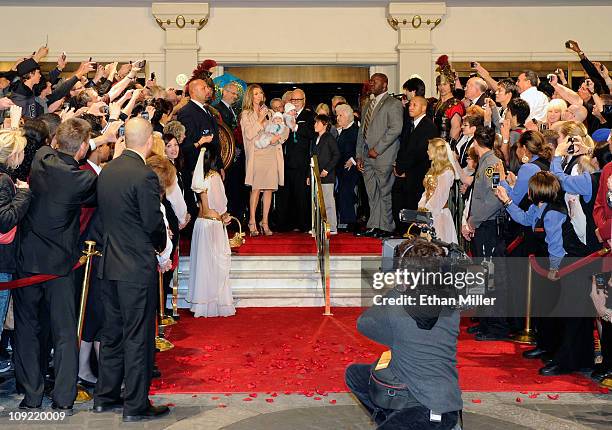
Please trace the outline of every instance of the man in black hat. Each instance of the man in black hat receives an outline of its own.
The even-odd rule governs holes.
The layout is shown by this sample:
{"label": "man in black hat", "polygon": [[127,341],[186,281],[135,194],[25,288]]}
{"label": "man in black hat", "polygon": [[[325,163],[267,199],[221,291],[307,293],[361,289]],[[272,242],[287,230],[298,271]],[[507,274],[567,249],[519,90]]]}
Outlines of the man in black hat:
{"label": "man in black hat", "polygon": [[37,96],[40,94],[40,90],[45,88],[45,86],[40,87],[39,85],[44,78],[41,73],[39,64],[32,58],[28,58],[21,62],[17,67],[17,75],[21,79],[11,97],[12,101],[23,109],[22,117],[27,118],[34,118],[46,112],[48,106],[66,96],[72,88],[82,76],[93,70],[92,63],[88,62],[83,62],[72,77],[61,84],[46,98],[46,101],[36,100]]}

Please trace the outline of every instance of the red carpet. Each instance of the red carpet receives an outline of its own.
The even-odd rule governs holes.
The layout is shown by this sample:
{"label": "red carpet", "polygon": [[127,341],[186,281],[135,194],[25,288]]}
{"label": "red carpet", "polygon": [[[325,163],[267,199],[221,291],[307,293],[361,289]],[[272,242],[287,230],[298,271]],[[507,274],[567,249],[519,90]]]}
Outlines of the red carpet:
{"label": "red carpet", "polygon": [[[372,363],[385,348],[371,342],[356,331],[356,320],[363,310],[359,308],[333,308],[334,317],[323,317],[321,308],[241,308],[233,318],[193,319],[185,310],[178,325],[167,328],[167,337],[176,346],[172,350],[157,354],[157,361],[164,378],[153,381],[152,393],[185,393],[280,392],[317,393],[347,391],[343,377],[345,367],[353,362]],[[586,378],[576,375],[548,378],[538,376],[539,360],[525,360],[519,354],[528,347],[508,342],[476,342],[463,329],[459,344],[458,363],[461,388],[466,391],[507,392],[600,392],[599,387]]]}
{"label": "red carpet", "polygon": [[[308,234],[304,233],[276,233],[272,236],[261,236],[250,238],[247,233],[246,242],[239,248],[233,250],[237,255],[316,255],[316,247],[314,238]],[[340,233],[331,237],[330,242],[330,255],[380,255],[382,252],[382,243],[380,239],[369,238],[365,237],[356,237],[351,233]],[[189,255],[190,245],[189,240],[181,240],[181,255]]]}

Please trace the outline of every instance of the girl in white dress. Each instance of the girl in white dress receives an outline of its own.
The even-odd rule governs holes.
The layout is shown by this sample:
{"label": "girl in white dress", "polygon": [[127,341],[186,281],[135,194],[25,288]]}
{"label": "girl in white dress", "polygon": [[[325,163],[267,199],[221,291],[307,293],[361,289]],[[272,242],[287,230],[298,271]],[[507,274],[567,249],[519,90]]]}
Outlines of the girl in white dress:
{"label": "girl in white dress", "polygon": [[192,190],[199,195],[200,208],[198,217],[195,222],[191,241],[189,286],[187,300],[195,317],[205,317],[230,316],[236,314],[229,280],[231,259],[231,252],[225,225],[230,221],[227,211],[227,200],[222,180],[220,174],[211,168],[215,163],[215,157],[211,152],[202,149],[199,155],[192,182]]}
{"label": "girl in white dress", "polygon": [[429,141],[428,150],[428,155],[431,162],[431,166],[424,179],[424,186],[425,190],[418,204],[420,210],[425,210],[432,213],[434,226],[438,239],[444,242],[451,243],[457,243],[457,236],[456,231],[451,213],[448,207],[449,194],[455,180],[455,171],[449,157],[449,151],[445,140],[438,138],[434,138]]}

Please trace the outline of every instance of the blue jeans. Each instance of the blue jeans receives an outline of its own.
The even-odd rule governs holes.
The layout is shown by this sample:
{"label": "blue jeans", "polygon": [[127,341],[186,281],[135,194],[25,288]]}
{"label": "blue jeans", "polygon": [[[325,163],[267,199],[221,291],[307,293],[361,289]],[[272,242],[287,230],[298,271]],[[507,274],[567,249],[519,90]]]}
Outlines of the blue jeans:
{"label": "blue jeans", "polygon": [[[0,293],[0,336],[3,330],[3,327],[9,304],[10,294],[10,290],[2,290]],[[9,273],[0,273],[0,287],[2,282],[9,282],[13,279],[13,274]]]}

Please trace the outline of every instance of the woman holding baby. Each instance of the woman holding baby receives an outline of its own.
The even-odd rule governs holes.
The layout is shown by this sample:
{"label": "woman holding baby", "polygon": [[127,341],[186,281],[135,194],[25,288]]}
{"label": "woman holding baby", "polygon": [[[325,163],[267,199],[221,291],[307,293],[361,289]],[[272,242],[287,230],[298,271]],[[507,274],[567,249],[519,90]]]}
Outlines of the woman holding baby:
{"label": "woman holding baby", "polygon": [[284,168],[282,144],[288,137],[289,130],[281,120],[272,117],[273,113],[265,105],[265,96],[261,87],[256,84],[250,84],[247,89],[244,97],[240,122],[244,144],[246,160],[246,167],[245,184],[251,186],[249,208],[250,216],[248,225],[250,236],[259,236],[256,220],[256,212],[261,192],[263,195],[263,214],[260,227],[263,234],[269,236],[273,234],[268,225],[268,219],[272,198],[272,193],[284,184]]}

